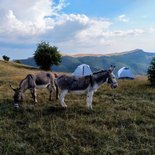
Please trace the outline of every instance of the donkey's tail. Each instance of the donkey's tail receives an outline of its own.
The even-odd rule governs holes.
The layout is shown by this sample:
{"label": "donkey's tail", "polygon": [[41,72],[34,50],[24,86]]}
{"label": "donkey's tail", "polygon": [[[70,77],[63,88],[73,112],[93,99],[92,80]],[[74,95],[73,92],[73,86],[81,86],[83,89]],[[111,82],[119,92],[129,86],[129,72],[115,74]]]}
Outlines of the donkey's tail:
{"label": "donkey's tail", "polygon": [[58,83],[57,85],[56,78],[54,81],[56,89],[56,99],[60,98],[59,97],[59,92]]}

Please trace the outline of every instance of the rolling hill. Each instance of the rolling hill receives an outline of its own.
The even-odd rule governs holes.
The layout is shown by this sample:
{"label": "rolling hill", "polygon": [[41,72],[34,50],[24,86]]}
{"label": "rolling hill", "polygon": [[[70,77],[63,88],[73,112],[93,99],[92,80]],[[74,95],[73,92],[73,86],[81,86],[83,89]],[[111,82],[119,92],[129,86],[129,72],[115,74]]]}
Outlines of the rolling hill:
{"label": "rolling hill", "polygon": [[[57,66],[53,66],[52,68],[54,71],[69,72],[73,72],[77,66],[77,65],[85,63],[86,64],[90,65],[92,71],[108,68],[111,64],[116,65],[117,68],[115,69],[117,70],[122,67],[129,67],[135,75],[145,75],[147,72],[148,67],[153,57],[155,57],[155,53],[149,53],[139,49],[136,49],[136,50],[125,52],[119,54],[107,55],[96,55],[98,56],[90,55],[86,56],[81,55],[71,56],[63,56],[62,59],[61,65]],[[24,64],[26,64],[32,66],[36,66],[35,62],[33,58],[29,58],[27,59],[19,60]]]}
{"label": "rolling hill", "polygon": [[24,100],[19,110],[15,110],[12,105],[13,99],[13,91],[10,89],[9,84],[16,86],[19,84],[20,80],[30,73],[36,73],[40,70],[23,65],[9,62],[0,61],[0,155],[32,155],[41,154],[52,155],[50,154],[59,155],[67,155],[65,154],[74,155],[92,155],[96,154],[105,155],[155,155],[155,150],[154,146],[155,142],[155,138],[154,134],[155,128],[155,88],[149,86],[146,77],[141,77],[137,78],[133,81],[123,80],[118,81],[119,83],[119,87],[113,90],[106,84],[102,85],[94,95],[93,102],[93,110],[88,110],[86,107],[86,94],[80,95],[71,94],[67,95],[65,101],[68,106],[67,109],[62,108],[59,103],[54,97],[52,101],[48,101],[48,92],[44,89],[37,91],[38,97],[38,103],[34,105],[30,96],[31,95],[29,91],[26,92],[24,96]]}

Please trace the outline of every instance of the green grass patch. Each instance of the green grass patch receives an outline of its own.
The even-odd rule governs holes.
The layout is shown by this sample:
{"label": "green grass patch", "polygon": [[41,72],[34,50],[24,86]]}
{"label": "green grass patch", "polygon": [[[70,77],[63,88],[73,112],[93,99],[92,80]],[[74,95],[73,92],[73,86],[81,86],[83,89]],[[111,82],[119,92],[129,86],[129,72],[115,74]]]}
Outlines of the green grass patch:
{"label": "green grass patch", "polygon": [[22,78],[28,73],[35,72],[38,70],[19,67],[9,64],[5,64],[8,68],[6,69],[3,62],[0,62],[0,122],[0,154],[15,155],[51,154],[74,155],[84,154],[88,155],[92,154],[111,155],[151,155],[155,154],[155,89],[148,86],[147,80],[143,78],[132,81],[125,80],[119,81],[119,87],[114,90],[110,89],[105,83],[94,95],[93,104],[93,110],[88,110],[86,107],[86,95],[80,95],[80,96],[71,94],[66,96],[66,103],[69,107],[66,109],[62,108],[57,100],[53,99],[53,101],[48,101],[48,90],[38,90],[38,104],[34,105],[29,92],[26,92],[24,100],[19,110],[15,110],[13,107],[13,101],[12,97],[13,93],[9,86],[9,84],[17,85]]}

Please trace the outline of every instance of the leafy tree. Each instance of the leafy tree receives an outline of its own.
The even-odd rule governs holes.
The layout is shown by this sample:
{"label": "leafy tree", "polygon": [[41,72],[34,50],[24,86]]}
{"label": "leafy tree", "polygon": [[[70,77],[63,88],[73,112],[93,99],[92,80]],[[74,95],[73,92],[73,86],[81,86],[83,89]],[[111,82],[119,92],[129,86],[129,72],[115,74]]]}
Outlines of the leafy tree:
{"label": "leafy tree", "polygon": [[49,43],[44,42],[40,42],[42,43],[39,43],[36,50],[34,54],[34,59],[37,65],[41,67],[40,68],[47,70],[48,70],[52,67],[51,66],[55,65],[59,65],[61,62],[61,55],[58,50],[58,48],[54,46],[50,46]]}
{"label": "leafy tree", "polygon": [[151,62],[147,72],[148,76],[148,79],[152,85],[155,85],[155,57],[154,57]]}
{"label": "leafy tree", "polygon": [[2,56],[3,60],[8,61],[9,61],[10,58],[8,56],[4,55]]}

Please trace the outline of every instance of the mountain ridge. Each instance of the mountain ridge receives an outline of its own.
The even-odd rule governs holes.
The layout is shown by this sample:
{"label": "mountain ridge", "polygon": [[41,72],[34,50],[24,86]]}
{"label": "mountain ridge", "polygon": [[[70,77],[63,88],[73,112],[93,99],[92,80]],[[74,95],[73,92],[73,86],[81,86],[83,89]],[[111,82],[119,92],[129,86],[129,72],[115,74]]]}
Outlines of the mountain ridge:
{"label": "mountain ridge", "polygon": [[[95,54],[89,53],[84,53],[70,54],[63,54],[63,56],[79,57],[91,56],[95,56],[99,57],[102,56],[108,56],[121,55],[131,53],[133,53],[137,51],[141,51],[145,52],[141,49],[135,49],[133,50],[127,51],[116,53],[118,52],[112,53],[105,53],[107,54],[99,53]],[[151,53],[150,51],[149,53]]]}
{"label": "mountain ridge", "polygon": [[[146,52],[141,49],[137,49],[129,51],[111,55],[89,56],[91,55],[86,56],[82,56],[76,57],[70,55],[66,55],[62,56],[62,61],[60,65],[58,66],[52,66],[52,70],[56,71],[65,72],[73,72],[76,68],[79,65],[84,63],[90,65],[92,71],[97,71],[97,70],[109,68],[110,65],[116,65],[116,71],[120,68],[126,66],[124,67],[129,67],[132,71],[134,75],[145,75],[147,72],[148,67],[153,57],[155,57],[155,53],[147,52]],[[20,60],[22,63],[28,65],[37,67],[35,66],[37,66],[33,58],[27,58],[29,59],[24,59]]]}

